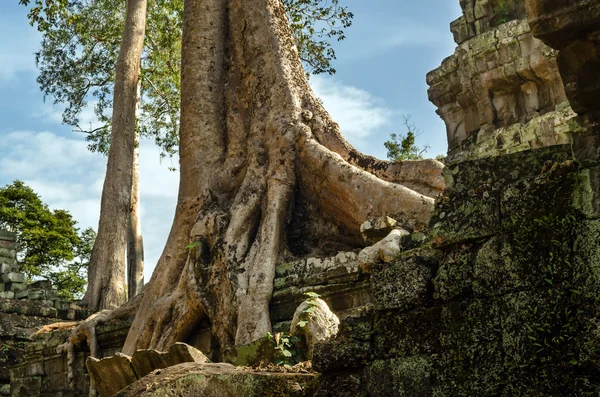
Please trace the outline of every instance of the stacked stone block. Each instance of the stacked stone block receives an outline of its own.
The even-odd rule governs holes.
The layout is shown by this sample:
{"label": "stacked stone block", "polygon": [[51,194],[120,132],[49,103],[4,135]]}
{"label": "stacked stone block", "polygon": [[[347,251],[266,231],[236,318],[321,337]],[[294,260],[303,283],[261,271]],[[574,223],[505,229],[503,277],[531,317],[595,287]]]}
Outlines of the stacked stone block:
{"label": "stacked stone block", "polygon": [[19,272],[16,256],[16,234],[4,230],[0,230],[0,298],[9,299],[14,299],[19,292],[23,291],[26,287],[24,274],[20,273]]}
{"label": "stacked stone block", "polygon": [[[490,156],[495,156],[547,146],[571,143],[571,134],[582,131],[565,94],[565,89],[557,66],[557,52],[533,36],[527,21],[523,1],[509,1],[467,0],[461,2],[465,14],[459,21],[470,21],[473,33],[464,37],[458,34],[455,53],[443,61],[441,66],[427,75],[430,99],[438,108],[437,112],[446,124],[449,150],[447,163],[453,163]],[[503,9],[507,10],[505,16],[495,24],[488,22]]]}
{"label": "stacked stone block", "polygon": [[25,274],[21,273],[17,262],[16,249],[16,234],[4,230],[0,230],[0,299],[11,299],[40,301],[40,304],[61,308],[63,303],[58,298],[57,291],[53,289],[51,282],[47,280],[38,280],[27,284]]}
{"label": "stacked stone block", "polygon": [[320,396],[404,396],[421,397],[444,396],[600,396],[599,370],[600,344],[598,336],[600,280],[600,231],[599,190],[591,185],[590,171],[575,158],[568,144],[449,165],[445,172],[450,182],[445,196],[440,199],[430,226],[431,243],[403,253],[393,263],[376,265],[370,275],[374,305],[354,310],[342,320],[338,337],[315,348],[312,366],[322,374]]}

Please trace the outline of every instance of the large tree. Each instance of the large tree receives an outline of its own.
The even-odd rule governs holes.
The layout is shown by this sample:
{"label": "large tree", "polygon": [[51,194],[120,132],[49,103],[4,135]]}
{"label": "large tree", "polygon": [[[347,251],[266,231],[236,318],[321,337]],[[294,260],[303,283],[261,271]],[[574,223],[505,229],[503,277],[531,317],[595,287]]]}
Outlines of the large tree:
{"label": "large tree", "polygon": [[123,35],[115,70],[115,78],[111,125],[111,143],[108,155],[107,169],[102,194],[98,234],[90,258],[88,285],[84,301],[91,310],[96,311],[102,308],[117,307],[125,303],[125,259],[127,243],[128,222],[131,211],[134,162],[135,158],[137,113],[139,102],[139,89],[141,66],[141,58],[145,34],[147,0],[128,0]]}
{"label": "large tree", "polygon": [[[110,147],[112,119],[110,110],[114,107],[113,91],[117,74],[114,69],[125,24],[123,1],[114,0],[90,0],[78,1],[56,0],[36,0],[29,15],[31,21],[43,34],[42,46],[36,57],[40,72],[38,81],[44,94],[53,97],[55,102],[66,104],[63,121],[88,135],[90,150],[108,153]],[[179,123],[179,91],[183,2],[179,0],[149,0],[148,24],[142,58],[138,97],[140,107],[135,119],[141,136],[153,138],[162,150],[162,155],[172,155],[176,152]],[[335,73],[331,63],[336,56],[329,39],[344,39],[344,29],[350,26],[353,15],[338,4],[338,0],[286,0],[285,4],[292,21],[292,28],[306,66],[313,73]],[[137,170],[137,155],[131,159],[133,171],[130,212],[127,223],[127,265],[128,294],[130,299],[139,292],[143,283],[143,243],[139,215],[139,176]],[[86,297],[92,309],[105,308],[104,298],[91,298],[96,284],[96,265],[94,261],[89,282],[91,288]],[[81,112],[89,103],[93,97],[94,111],[101,125],[93,127],[85,125],[80,120]],[[113,288],[122,288],[115,282],[100,285],[100,294],[119,295]],[[122,251],[117,245],[121,241],[118,237],[112,246],[98,247],[95,251]],[[110,261],[100,265],[112,274],[119,265]],[[126,219],[117,217],[109,222],[120,226]],[[103,213],[117,216],[117,212],[104,209]],[[101,235],[98,245],[110,241]],[[103,209],[110,200],[120,200],[116,197],[103,201]],[[119,158],[120,167],[127,162]],[[108,299],[105,304],[113,304],[114,300]],[[21,0],[26,6],[29,0]]]}
{"label": "large tree", "polygon": [[276,262],[293,257],[332,253],[339,249],[361,246],[358,226],[367,219],[384,214],[398,219],[401,225],[411,231],[426,227],[433,208],[433,199],[403,185],[429,193],[443,187],[440,175],[441,164],[434,161],[395,163],[380,161],[357,152],[345,139],[309,87],[281,0],[186,0],[184,16],[180,142],[180,186],[175,218],[165,249],[145,290],[124,347],[125,354],[140,348],[166,349],[173,342],[185,340],[201,322],[209,322],[218,345],[216,358],[227,356],[234,345],[245,344],[264,336],[271,329],[269,310]]}

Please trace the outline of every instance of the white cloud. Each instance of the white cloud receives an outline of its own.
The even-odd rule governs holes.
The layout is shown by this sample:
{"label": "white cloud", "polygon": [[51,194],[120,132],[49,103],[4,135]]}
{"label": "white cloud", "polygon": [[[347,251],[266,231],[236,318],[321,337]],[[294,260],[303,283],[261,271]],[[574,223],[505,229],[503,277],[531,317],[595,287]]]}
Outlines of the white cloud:
{"label": "white cloud", "polygon": [[343,134],[349,141],[359,142],[376,133],[378,129],[382,128],[391,122],[394,112],[386,106],[385,102],[366,91],[352,86],[345,85],[332,77],[314,76],[310,80],[311,86],[318,97],[322,100],[325,107],[335,121],[339,124]]}
{"label": "white cloud", "polygon": [[[106,166],[106,157],[88,151],[86,142],[80,138],[62,136],[49,132],[16,131],[4,135],[0,143],[0,184],[5,185],[16,179],[22,180],[29,186],[33,188],[50,207],[69,210],[81,228],[92,227],[97,230],[100,206],[100,201]],[[146,279],[149,279],[164,245],[171,226],[176,200],[178,184],[178,173],[169,171],[170,160],[159,161],[159,152],[152,142],[142,140],[140,151],[141,221],[145,241]],[[177,158],[172,161],[177,165]]]}
{"label": "white cloud", "polygon": [[46,123],[51,123],[62,124],[62,110],[59,106],[48,103],[44,103],[40,111],[33,113],[32,116],[45,122]]}

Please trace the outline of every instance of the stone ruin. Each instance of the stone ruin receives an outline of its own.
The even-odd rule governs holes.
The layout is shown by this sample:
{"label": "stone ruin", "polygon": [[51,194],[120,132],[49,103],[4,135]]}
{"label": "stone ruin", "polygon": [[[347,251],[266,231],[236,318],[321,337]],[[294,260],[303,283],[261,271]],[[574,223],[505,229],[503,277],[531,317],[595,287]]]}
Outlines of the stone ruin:
{"label": "stone ruin", "polygon": [[80,320],[86,317],[86,313],[59,299],[50,282],[46,280],[39,280],[27,283],[25,275],[19,271],[16,253],[16,234],[0,229],[0,396],[9,396],[12,383],[8,368],[16,363],[18,359],[22,358],[33,333],[42,326],[64,320]]}
{"label": "stone ruin", "polygon": [[[278,265],[270,313],[275,331],[286,331],[307,290],[317,292],[340,320],[338,336],[314,345],[313,368],[321,374],[277,374],[244,370],[226,364],[186,363],[156,371],[130,384],[116,396],[201,394],[211,384],[221,387],[218,395],[371,396],[596,396],[600,394],[600,302],[600,127],[600,6],[596,0],[460,0],[464,15],[451,25],[457,45],[455,53],[427,76],[430,97],[447,127],[449,151],[444,177],[448,188],[438,198],[428,234],[409,234],[394,228],[393,220],[383,219],[364,225],[365,238],[371,246],[360,252],[341,252],[333,257],[304,259]],[[90,380],[84,364],[89,353],[83,349],[74,352],[71,382],[66,354],[59,349],[71,332],[67,329],[37,334],[26,346],[23,360],[11,369],[12,396],[73,396],[87,393]],[[123,344],[131,319],[98,326],[99,359],[115,355]],[[189,342],[211,358],[209,328],[199,330]]]}

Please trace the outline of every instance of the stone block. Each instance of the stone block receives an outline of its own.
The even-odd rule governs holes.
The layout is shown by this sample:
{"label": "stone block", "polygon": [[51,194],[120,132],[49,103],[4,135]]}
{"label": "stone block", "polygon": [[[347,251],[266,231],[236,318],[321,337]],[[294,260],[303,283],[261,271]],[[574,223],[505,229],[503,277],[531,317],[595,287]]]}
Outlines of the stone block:
{"label": "stone block", "polygon": [[28,377],[13,379],[11,379],[11,396],[15,397],[26,396],[39,396],[41,393],[41,376],[35,376],[33,377]]}
{"label": "stone block", "polygon": [[392,309],[407,310],[423,305],[432,298],[429,294],[432,277],[438,266],[436,259],[435,251],[428,249],[414,251],[401,257],[390,263],[378,264],[373,267],[372,281],[372,291],[376,307],[380,310]]}
{"label": "stone block", "polygon": [[24,283],[25,281],[25,275],[21,273],[18,273],[12,272],[10,273],[2,274],[2,281],[6,283]]}
{"label": "stone block", "polygon": [[392,311],[376,313],[371,336],[372,346],[369,354],[380,359],[421,355],[430,355],[440,351],[441,347],[440,337],[443,327],[441,318],[442,314],[442,304],[428,308],[420,308],[405,313],[399,314]]}
{"label": "stone block", "polygon": [[15,293],[11,291],[2,291],[4,292],[0,292],[0,298],[5,299],[14,299],[15,297]]}
{"label": "stone block", "polygon": [[386,216],[378,218],[369,220],[360,225],[360,232],[364,240],[368,245],[372,245],[378,242],[387,236],[394,229],[397,224],[396,220],[389,217]]}
{"label": "stone block", "polygon": [[16,233],[7,231],[5,230],[0,230],[0,240],[11,241],[16,241]]}
{"label": "stone block", "polygon": [[27,289],[20,291],[16,293],[15,297],[17,298],[15,299],[28,299],[29,294],[29,290]]}
{"label": "stone block", "polygon": [[386,360],[377,360],[365,368],[363,373],[365,381],[365,385],[369,395],[374,396],[419,397],[428,397],[432,395],[432,366],[429,357],[416,356],[407,358]]}
{"label": "stone block", "polygon": [[155,350],[139,350],[134,353],[131,361],[134,369],[135,369],[136,375],[140,378],[147,375],[153,371],[157,369],[165,368],[169,366],[165,358],[164,353],[159,352]]}
{"label": "stone block", "polygon": [[52,288],[52,284],[51,281],[47,280],[37,280],[30,283],[30,288],[35,289],[50,289]]}
{"label": "stone block", "polygon": [[169,352],[160,352],[153,350],[139,350],[135,352],[132,357],[119,353],[107,358],[99,359],[88,357],[86,361],[86,366],[100,397],[107,396],[112,396],[119,391],[155,370],[164,368],[184,363],[196,363],[201,364],[210,362],[203,353],[189,345],[182,343],[176,343],[170,347]]}
{"label": "stone block", "polygon": [[16,251],[12,248],[4,248],[0,247],[0,257],[13,258],[17,257],[16,256]]}
{"label": "stone block", "polygon": [[2,263],[2,259],[0,259],[0,274],[3,274],[15,272],[18,270],[16,265],[11,263]]}
{"label": "stone block", "polygon": [[27,298],[30,300],[45,300],[46,298],[46,290],[40,289],[36,289],[28,288],[28,294]]}
{"label": "stone block", "polygon": [[129,356],[119,353],[113,356],[101,359],[97,359],[89,356],[86,361],[86,366],[95,387],[98,393],[99,397],[110,397],[137,380],[137,377]]}
{"label": "stone block", "polygon": [[18,282],[11,282],[5,284],[5,290],[10,291],[12,291],[16,293],[24,290],[27,288],[27,284],[26,283]]}
{"label": "stone block", "polygon": [[0,256],[0,264],[4,264],[12,266],[17,270],[17,260],[13,257],[6,257]]}
{"label": "stone block", "polygon": [[436,301],[447,302],[454,300],[461,300],[468,296],[472,288],[473,274],[473,265],[472,261],[473,249],[473,244],[464,244],[459,246],[455,246],[446,253],[441,261],[435,277],[433,280],[433,297]]}
{"label": "stone block", "polygon": [[168,368],[156,373],[151,374],[120,392],[114,397],[130,397],[144,395],[167,396],[233,396],[256,397],[287,396],[314,396],[316,374],[262,372],[244,368],[238,368],[225,363],[211,364],[186,363],[177,366]]}

